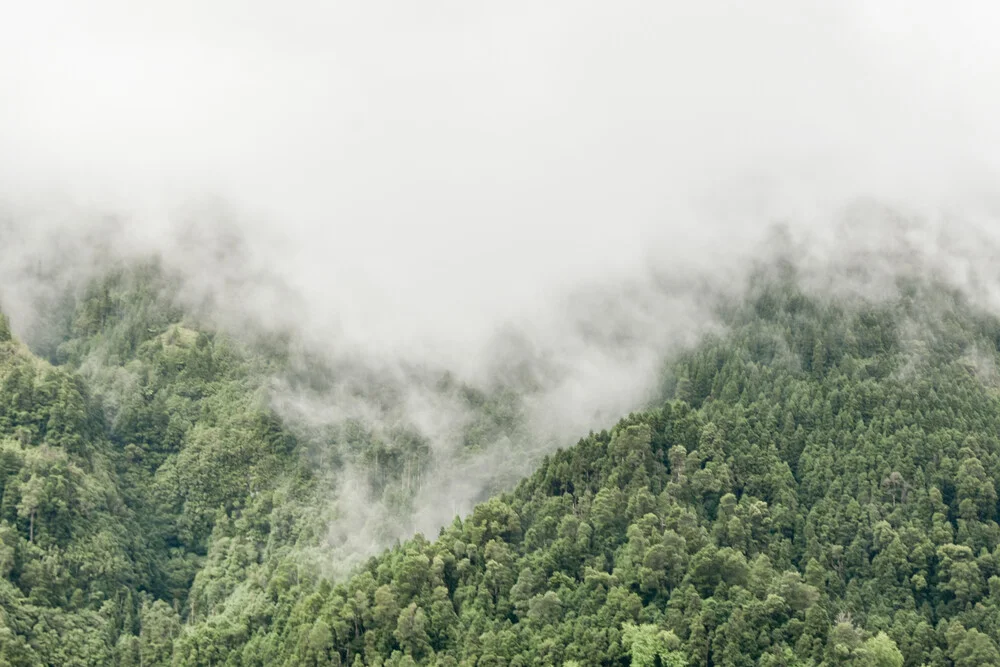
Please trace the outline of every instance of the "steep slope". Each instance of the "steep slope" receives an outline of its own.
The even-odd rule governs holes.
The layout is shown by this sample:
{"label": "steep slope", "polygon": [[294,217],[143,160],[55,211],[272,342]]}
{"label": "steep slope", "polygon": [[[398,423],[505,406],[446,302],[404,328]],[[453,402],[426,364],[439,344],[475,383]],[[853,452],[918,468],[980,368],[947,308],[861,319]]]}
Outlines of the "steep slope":
{"label": "steep slope", "polygon": [[748,303],[730,309],[728,335],[705,343],[676,364],[670,382],[674,398],[659,409],[630,416],[614,427],[553,456],[514,492],[491,500],[429,542],[420,536],[374,560],[348,581],[335,586],[286,560],[265,580],[246,585],[239,599],[206,623],[186,629],[175,645],[175,664],[316,665],[332,664],[551,665],[631,664],[786,665],[1000,665],[1000,528],[997,524],[997,483],[1000,478],[1000,401],[996,386],[1000,322],[964,306],[956,293],[904,284],[892,303],[839,302],[807,297],[791,283],[765,283]]}

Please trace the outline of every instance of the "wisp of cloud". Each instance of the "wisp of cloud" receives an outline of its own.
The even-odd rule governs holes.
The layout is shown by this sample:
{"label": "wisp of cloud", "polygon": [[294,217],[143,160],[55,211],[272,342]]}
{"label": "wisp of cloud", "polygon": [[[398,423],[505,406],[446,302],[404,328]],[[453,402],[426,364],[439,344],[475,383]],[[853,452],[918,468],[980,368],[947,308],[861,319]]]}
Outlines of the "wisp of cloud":
{"label": "wisp of cloud", "polygon": [[[520,451],[545,452],[638,406],[653,395],[664,356],[713,327],[709,294],[736,293],[775,223],[790,230],[800,265],[834,283],[824,268],[866,253],[873,265],[930,267],[995,304],[994,254],[1000,162],[1000,47],[992,33],[1000,12],[988,2],[950,9],[934,2],[746,3],[624,2],[477,3],[331,2],[148,2],[51,0],[12,7],[0,28],[0,301],[29,341],[47,297],[101,271],[102,261],[155,255],[183,277],[183,297],[232,330],[243,324],[292,333],[300,346],[340,370],[347,364],[381,375],[403,397],[394,415],[428,437],[435,462],[415,495],[414,512],[389,533],[433,529],[532,462],[504,460],[505,441],[476,457],[457,460],[455,434],[470,417],[461,405],[416,377],[449,373],[474,387],[514,386],[524,393],[528,427]],[[273,403],[288,419],[323,424],[360,416],[377,423],[380,412],[344,389],[357,379],[349,373],[324,394],[276,377]],[[370,514],[331,529],[348,551],[367,551],[371,526],[385,518],[372,500]],[[367,493],[348,473],[338,492]],[[895,216],[911,221],[902,232],[886,220]]]}

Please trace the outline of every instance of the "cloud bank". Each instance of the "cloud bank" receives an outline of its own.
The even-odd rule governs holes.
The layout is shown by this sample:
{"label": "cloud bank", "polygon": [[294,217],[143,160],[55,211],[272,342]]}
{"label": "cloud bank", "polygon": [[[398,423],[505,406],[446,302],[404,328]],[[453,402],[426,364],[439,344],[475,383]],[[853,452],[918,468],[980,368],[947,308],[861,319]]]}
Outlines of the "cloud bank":
{"label": "cloud bank", "polygon": [[[506,377],[531,387],[532,437],[549,448],[641,404],[651,394],[662,357],[712,326],[707,293],[737,289],[775,222],[790,229],[802,266],[817,268],[867,251],[875,264],[930,266],[993,300],[1000,158],[1000,47],[992,33],[1000,11],[985,1],[953,10],[932,2],[746,3],[623,2],[478,3],[190,1],[41,1],[13,8],[0,28],[0,299],[22,333],[29,332],[47,295],[99,270],[106,258],[156,254],[185,277],[185,294],[192,303],[209,304],[222,325],[246,321],[288,332],[335,367],[347,361],[381,373],[407,391],[405,416],[437,444],[433,487],[462,507],[487,486],[501,449],[456,470],[449,435],[464,413],[406,378],[414,367],[448,371],[479,387]],[[370,405],[348,401],[341,385],[323,396],[287,390],[275,400],[289,416],[322,422],[370,411]],[[436,496],[419,501],[423,528],[450,518],[453,508]],[[884,220],[895,215],[924,222],[898,229]]]}

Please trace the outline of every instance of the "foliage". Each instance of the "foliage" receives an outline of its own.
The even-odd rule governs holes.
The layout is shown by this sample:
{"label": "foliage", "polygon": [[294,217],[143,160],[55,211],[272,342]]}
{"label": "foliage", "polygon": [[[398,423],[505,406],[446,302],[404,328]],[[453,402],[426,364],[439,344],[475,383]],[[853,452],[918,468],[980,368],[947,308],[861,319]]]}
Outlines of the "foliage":
{"label": "foliage", "polygon": [[[445,527],[433,542],[419,535],[366,562],[349,578],[333,582],[323,573],[324,485],[337,480],[339,459],[367,462],[375,492],[417,486],[428,443],[403,430],[387,436],[354,424],[318,442],[295,436],[267,406],[264,380],[284,364],[282,356],[202,331],[150,296],[142,280],[109,282],[83,303],[52,367],[12,339],[0,341],[0,664],[237,665],[871,665],[1000,665],[1000,533],[997,486],[1000,476],[1000,401],[996,380],[1000,324],[939,287],[905,282],[894,299],[878,302],[809,296],[788,277],[759,279],[746,301],[723,308],[726,330],[674,360],[665,376],[664,402],[546,457],[530,477]],[[517,401],[504,392],[469,399],[481,408],[464,437],[468,447],[517,429]],[[312,465],[318,448],[332,450],[328,470]]]}

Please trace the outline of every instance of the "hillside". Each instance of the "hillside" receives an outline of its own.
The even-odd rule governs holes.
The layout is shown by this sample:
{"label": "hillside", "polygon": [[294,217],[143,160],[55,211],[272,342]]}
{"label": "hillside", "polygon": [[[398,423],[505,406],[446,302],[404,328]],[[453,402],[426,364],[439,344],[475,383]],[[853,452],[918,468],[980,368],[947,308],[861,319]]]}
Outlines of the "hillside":
{"label": "hillside", "polygon": [[[134,269],[95,283],[77,302],[43,361],[0,328],[0,664],[23,665],[878,665],[1000,665],[1000,532],[996,489],[1000,476],[1000,322],[942,287],[901,280],[892,298],[878,301],[807,294],[792,276],[759,278],[745,300],[720,307],[724,330],[673,360],[664,372],[661,402],[544,459],[533,475],[443,528],[433,541],[419,534],[337,577],[326,526],[352,509],[329,501],[347,465],[363,466],[373,494],[403,512],[419,479],[428,444],[404,424],[387,432],[359,422],[320,435],[283,421],[268,404],[268,379],[289,365],[281,341],[238,341],[202,328],[172,305],[155,272]],[[463,439],[472,450],[502,435],[515,445],[521,436],[516,397],[500,390],[489,396],[444,382],[439,391],[461,394],[477,416]]]}

